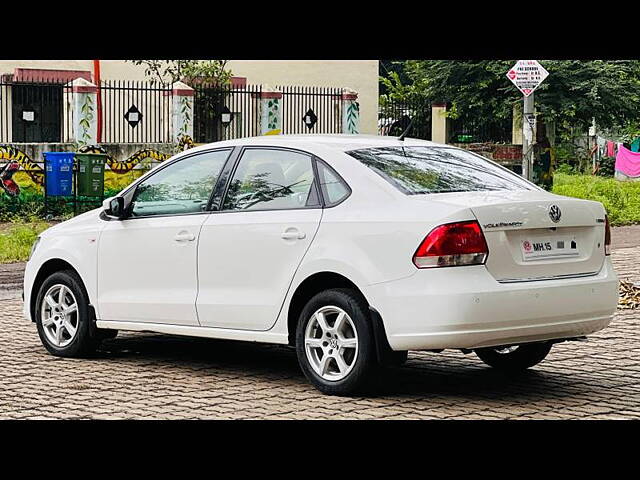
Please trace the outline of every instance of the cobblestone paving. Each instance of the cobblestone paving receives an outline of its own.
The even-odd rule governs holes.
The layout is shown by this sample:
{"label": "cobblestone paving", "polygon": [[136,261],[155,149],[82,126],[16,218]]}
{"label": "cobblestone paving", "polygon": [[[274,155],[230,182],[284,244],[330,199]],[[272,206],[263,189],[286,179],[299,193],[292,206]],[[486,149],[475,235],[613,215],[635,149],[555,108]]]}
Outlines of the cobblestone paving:
{"label": "cobblestone paving", "polygon": [[[489,369],[474,356],[448,350],[440,354],[412,352],[406,366],[386,370],[381,374],[379,390],[367,397],[341,398],[324,396],[308,385],[297,365],[294,351],[284,347],[145,334],[123,334],[106,343],[94,359],[61,359],[49,355],[40,344],[35,326],[22,319],[19,300],[0,300],[0,419],[47,418],[259,419],[547,419],[615,419],[640,418],[640,311],[619,311],[609,328],[589,337],[589,341],[557,344],[544,362],[522,375],[510,378]],[[640,281],[639,247],[615,249],[613,259],[621,278]]]}

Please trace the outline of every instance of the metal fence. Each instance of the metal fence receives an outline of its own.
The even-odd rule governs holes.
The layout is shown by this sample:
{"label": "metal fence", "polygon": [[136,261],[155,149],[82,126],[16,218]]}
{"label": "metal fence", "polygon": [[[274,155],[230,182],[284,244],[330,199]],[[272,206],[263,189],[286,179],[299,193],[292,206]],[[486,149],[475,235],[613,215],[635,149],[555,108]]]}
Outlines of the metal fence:
{"label": "metal fence", "polygon": [[194,85],[194,142],[199,143],[208,143],[223,140],[260,135],[260,97],[262,89],[261,85],[248,85],[237,88],[203,84]]}
{"label": "metal fence", "polygon": [[[49,143],[73,141],[73,96],[71,83],[57,83],[45,80],[24,82],[11,81],[0,78],[0,143]],[[172,87],[144,81],[107,80],[100,83],[99,90],[100,112],[99,143],[172,143]],[[194,84],[194,142],[207,143],[221,140],[260,135],[260,100],[263,86],[251,85],[237,87],[200,84]],[[328,87],[281,86],[282,134],[322,133],[342,133],[342,88]],[[93,109],[98,114],[98,104]]]}
{"label": "metal fence", "polygon": [[482,119],[454,119],[452,122],[449,142],[454,143],[483,143],[487,142],[504,143],[511,143],[512,139],[512,121],[510,117],[506,119],[498,119],[490,121]]}
{"label": "metal fence", "polygon": [[73,123],[71,105],[72,93],[70,84],[33,79],[33,80],[16,82],[0,80],[0,143],[47,142],[64,142],[72,136]]}
{"label": "metal fence", "polygon": [[163,143],[171,141],[171,113],[172,91],[170,87],[165,87],[152,82],[115,80],[101,82],[100,91],[102,106],[102,130],[101,141],[107,143]]}
{"label": "metal fence", "polygon": [[399,101],[382,98],[380,104],[378,118],[378,131],[379,135],[400,136],[408,127],[412,120],[411,128],[408,133],[408,137],[427,140],[431,140],[432,133],[431,128],[431,102],[429,99],[421,98],[414,99],[410,101]]}
{"label": "metal fence", "polygon": [[342,133],[342,89],[330,87],[280,86],[276,88],[283,93],[281,108],[282,116],[282,134],[303,134],[308,133],[323,134]]}

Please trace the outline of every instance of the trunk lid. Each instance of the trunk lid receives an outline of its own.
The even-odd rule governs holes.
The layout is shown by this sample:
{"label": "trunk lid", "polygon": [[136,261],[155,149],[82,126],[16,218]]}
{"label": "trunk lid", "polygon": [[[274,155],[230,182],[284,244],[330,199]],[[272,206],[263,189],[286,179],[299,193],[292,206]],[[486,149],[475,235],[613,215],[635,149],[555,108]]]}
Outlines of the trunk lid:
{"label": "trunk lid", "polygon": [[516,282],[593,275],[600,271],[604,262],[605,212],[603,206],[598,202],[559,196],[543,191],[517,191],[458,192],[413,196],[413,198],[440,202],[470,209],[480,223],[490,251],[485,266],[498,282]]}

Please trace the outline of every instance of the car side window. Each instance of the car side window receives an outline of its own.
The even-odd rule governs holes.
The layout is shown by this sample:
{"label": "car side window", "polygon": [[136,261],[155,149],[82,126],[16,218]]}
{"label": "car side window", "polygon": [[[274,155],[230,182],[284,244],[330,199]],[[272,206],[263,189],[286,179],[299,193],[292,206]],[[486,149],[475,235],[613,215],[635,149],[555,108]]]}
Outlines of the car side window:
{"label": "car side window", "polygon": [[219,150],[193,155],[178,161],[162,169],[139,184],[133,196],[131,213],[133,217],[161,215],[172,215],[202,212],[206,209],[212,190],[231,150]]}
{"label": "car side window", "polygon": [[243,153],[232,179],[223,203],[223,210],[263,210],[296,209],[319,205],[316,189],[311,156],[303,153],[273,149],[247,149]]}
{"label": "car side window", "polygon": [[322,161],[318,160],[317,165],[320,187],[325,200],[325,204],[328,206],[336,205],[346,198],[352,192],[346,184],[332,168],[327,165]]}

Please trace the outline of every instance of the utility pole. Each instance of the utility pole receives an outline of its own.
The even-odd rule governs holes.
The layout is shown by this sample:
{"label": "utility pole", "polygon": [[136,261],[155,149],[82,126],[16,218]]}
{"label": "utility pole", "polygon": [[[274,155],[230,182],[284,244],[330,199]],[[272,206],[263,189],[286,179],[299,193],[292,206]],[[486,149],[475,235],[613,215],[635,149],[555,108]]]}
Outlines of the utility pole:
{"label": "utility pole", "polygon": [[533,145],[535,144],[534,127],[535,123],[534,102],[534,94],[533,92],[528,96],[524,96],[523,105],[523,147],[522,170],[522,176],[526,179],[531,181],[532,177],[533,161]]}
{"label": "utility pole", "polygon": [[533,146],[536,142],[535,137],[535,124],[534,91],[544,80],[548,76],[548,72],[535,60],[520,60],[505,74],[509,79],[522,93],[524,97],[523,104],[523,143],[522,176],[528,180],[532,181],[533,159]]}

